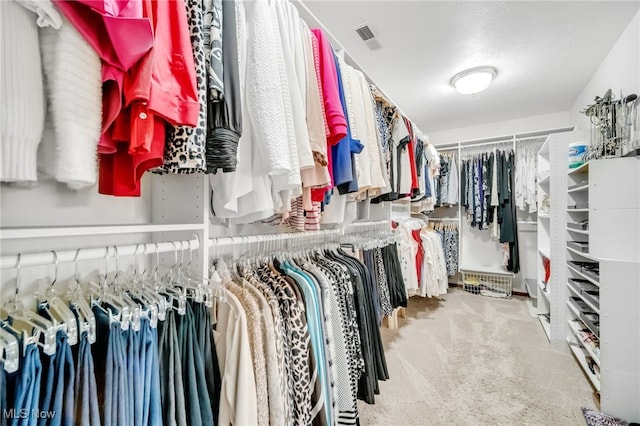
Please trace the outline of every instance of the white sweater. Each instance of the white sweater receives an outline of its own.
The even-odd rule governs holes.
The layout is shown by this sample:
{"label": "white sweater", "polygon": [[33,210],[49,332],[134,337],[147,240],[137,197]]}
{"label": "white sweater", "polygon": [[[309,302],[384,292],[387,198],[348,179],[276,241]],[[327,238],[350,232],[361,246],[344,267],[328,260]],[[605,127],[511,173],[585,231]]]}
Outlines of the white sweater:
{"label": "white sweater", "polygon": [[2,155],[0,162],[0,180],[4,182],[30,182],[37,180],[36,152],[43,133],[45,105],[38,38],[38,30],[37,21],[42,24],[55,22],[56,16],[49,19],[43,8],[41,14],[35,15],[29,4],[24,6],[13,0],[0,2],[0,40],[1,45],[0,62],[0,143]]}
{"label": "white sweater", "polygon": [[50,0],[0,1],[0,14],[2,37],[2,68],[0,84],[1,109],[0,138],[2,157],[0,164],[1,180],[7,182],[33,182],[37,180],[37,168],[45,174],[76,189],[95,184],[97,179],[96,148],[101,128],[101,62],[97,55],[64,16],[58,13]]}
{"label": "white sweater", "polygon": [[40,28],[40,45],[45,76],[45,85],[48,102],[44,136],[38,154],[38,168],[46,176],[67,184],[71,189],[79,189],[97,184],[97,147],[101,130],[102,99],[101,68],[100,58],[90,45],[86,42],[71,23],[62,15],[63,22],[58,30],[48,27]]}

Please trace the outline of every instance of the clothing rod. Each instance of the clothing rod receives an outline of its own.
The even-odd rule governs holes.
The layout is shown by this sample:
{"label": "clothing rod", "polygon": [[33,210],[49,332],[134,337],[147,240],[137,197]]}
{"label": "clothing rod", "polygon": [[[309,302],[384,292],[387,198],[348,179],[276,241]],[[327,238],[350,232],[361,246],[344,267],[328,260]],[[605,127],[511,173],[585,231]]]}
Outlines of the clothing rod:
{"label": "clothing rod", "polygon": [[[80,248],[77,250],[71,250],[55,251],[58,263],[71,263],[92,260],[97,260],[116,256],[116,249],[119,258],[136,255],[162,253],[189,250],[193,251],[199,248],[199,239],[187,240],[152,243],[144,243],[133,245],[127,245],[117,246],[111,245],[103,247],[93,248]],[[20,267],[27,267],[51,265],[55,264],[56,257],[52,251],[32,253],[20,253]],[[7,255],[0,258],[0,269],[13,269],[17,267],[18,263],[18,255]]]}
{"label": "clothing rod", "polygon": [[469,145],[461,146],[461,150],[466,150],[479,147],[486,146],[492,146],[505,145],[509,144],[509,145],[513,146],[513,139],[509,140],[505,140],[497,141],[485,142]]}
{"label": "clothing rod", "polygon": [[455,143],[449,143],[437,145],[433,145],[436,149],[441,150],[446,150],[448,149],[453,150],[459,148],[459,143],[457,142],[453,142]]}
{"label": "clothing rod", "polygon": [[459,221],[459,218],[428,218],[428,221]]}
{"label": "clothing rod", "polygon": [[569,132],[575,130],[575,126],[569,126],[565,127],[553,128],[550,129],[533,131],[499,136],[466,140],[457,142],[434,145],[435,148],[457,146],[463,148],[471,144],[508,140],[529,138],[539,136],[544,136],[557,133]]}
{"label": "clothing rod", "polygon": [[[362,222],[355,222],[343,228],[325,229],[316,231],[300,232],[293,232],[269,234],[262,234],[242,236],[235,236],[215,237],[209,239],[209,247],[215,247],[217,248],[239,244],[252,244],[260,242],[275,242],[290,241],[294,242],[306,240],[310,240],[315,242],[330,241],[334,241],[338,237],[349,234],[353,234],[364,233],[373,231],[390,230],[388,221],[380,220],[382,221]],[[331,239],[326,237],[334,237]]]}

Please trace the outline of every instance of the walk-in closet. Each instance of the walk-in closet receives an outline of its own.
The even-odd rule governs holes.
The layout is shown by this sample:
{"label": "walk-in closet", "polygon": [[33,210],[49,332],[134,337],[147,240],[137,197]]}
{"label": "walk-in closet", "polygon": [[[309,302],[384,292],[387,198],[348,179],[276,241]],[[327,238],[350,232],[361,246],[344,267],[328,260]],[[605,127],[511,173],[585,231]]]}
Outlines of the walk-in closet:
{"label": "walk-in closet", "polygon": [[521,425],[640,425],[640,3],[636,1],[520,1],[118,0],[2,0],[0,12],[0,426]]}

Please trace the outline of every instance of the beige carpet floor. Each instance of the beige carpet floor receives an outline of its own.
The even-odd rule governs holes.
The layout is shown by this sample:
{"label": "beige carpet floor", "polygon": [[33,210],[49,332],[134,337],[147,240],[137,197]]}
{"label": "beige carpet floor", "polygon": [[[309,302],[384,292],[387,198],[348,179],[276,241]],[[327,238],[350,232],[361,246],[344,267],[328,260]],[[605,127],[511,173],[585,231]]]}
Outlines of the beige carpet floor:
{"label": "beige carpet floor", "polygon": [[361,425],[577,425],[584,424],[580,407],[595,407],[590,386],[572,355],[551,350],[537,318],[531,316],[526,299],[521,297],[505,300],[470,294],[455,288],[442,300],[410,298],[406,319],[400,319],[398,330],[382,329],[390,380],[382,382],[374,406],[359,402]]}

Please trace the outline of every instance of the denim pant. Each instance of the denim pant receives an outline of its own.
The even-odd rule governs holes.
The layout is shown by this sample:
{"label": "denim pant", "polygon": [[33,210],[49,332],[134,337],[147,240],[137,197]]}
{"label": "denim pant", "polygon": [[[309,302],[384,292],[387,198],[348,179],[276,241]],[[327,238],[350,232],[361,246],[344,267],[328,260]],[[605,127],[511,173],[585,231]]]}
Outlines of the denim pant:
{"label": "denim pant", "polygon": [[93,356],[91,352],[91,345],[88,340],[88,336],[85,331],[80,337],[77,347],[76,360],[76,370],[74,392],[75,390],[75,424],[79,426],[100,426],[100,414],[97,393],[97,387]]}
{"label": "denim pant", "polygon": [[4,360],[0,359],[0,426],[7,426],[7,420],[4,414],[6,409],[8,408],[7,403],[7,380],[4,367]]}
{"label": "denim pant", "polygon": [[168,310],[165,321],[159,323],[159,335],[158,348],[160,368],[160,382],[161,400],[164,426],[188,426],[185,404],[184,389],[182,378],[182,363],[176,325],[176,317],[178,314],[173,310]]}
{"label": "denim pant", "polygon": [[159,351],[161,368],[160,374],[162,397],[162,405],[164,416],[165,426],[214,425],[212,406],[206,381],[204,357],[197,338],[192,305],[187,303],[185,315],[180,315],[173,311],[169,311],[160,331]]}
{"label": "denim pant", "polygon": [[[141,321],[141,327],[137,333],[137,352],[138,372],[139,376],[135,380],[134,384],[135,392],[134,396],[135,404],[135,421],[133,424],[137,426],[162,426],[162,412],[160,390],[160,381],[158,357],[158,348],[157,329],[152,328],[148,319],[144,317]],[[140,387],[135,388],[136,385]]]}
{"label": "denim pant", "polygon": [[43,354],[41,359],[43,364],[42,379],[40,390],[40,410],[48,414],[41,416],[38,421],[38,426],[74,426],[74,387],[75,371],[73,358],[70,345],[68,343],[66,333],[60,330],[56,336],[56,352],[50,356]]}
{"label": "denim pant", "polygon": [[178,338],[181,350],[183,364],[182,369],[188,420],[188,424],[192,425],[196,424],[205,426],[209,425],[213,426],[213,413],[205,376],[204,356],[197,339],[193,310],[191,304],[187,304],[186,314],[178,317],[177,325],[178,333]]}
{"label": "denim pant", "polygon": [[196,332],[196,337],[202,353],[204,363],[206,384],[211,401],[213,420],[217,424],[218,419],[220,398],[221,386],[221,377],[217,355],[214,342],[209,308],[205,304],[193,302],[192,306],[194,314],[194,320]]}
{"label": "denim pant", "polygon": [[91,346],[96,369],[96,380],[98,392],[98,399],[101,410],[102,426],[130,426],[132,419],[129,406],[131,399],[128,384],[126,354],[126,342],[123,338],[123,332],[119,324],[110,322],[108,314],[98,307],[94,306],[93,310],[96,320],[96,331],[97,335],[96,342]]}
{"label": "denim pant", "polygon": [[[32,414],[39,409],[39,402],[42,368],[38,346],[32,344],[27,346],[19,369],[12,378],[13,384],[13,399],[8,402],[8,409],[15,408],[14,415],[8,421],[11,426],[37,426],[38,417]],[[9,392],[9,397],[11,397],[11,392]]]}

